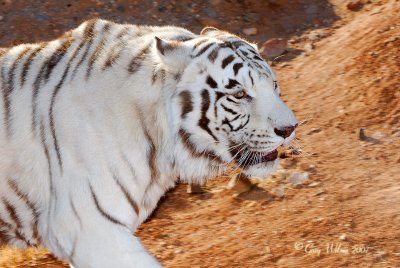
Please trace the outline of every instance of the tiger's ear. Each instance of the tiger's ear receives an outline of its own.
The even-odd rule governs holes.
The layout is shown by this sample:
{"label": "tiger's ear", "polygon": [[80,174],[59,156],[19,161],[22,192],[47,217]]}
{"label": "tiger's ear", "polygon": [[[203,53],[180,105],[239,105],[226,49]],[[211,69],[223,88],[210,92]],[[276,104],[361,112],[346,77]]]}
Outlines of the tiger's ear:
{"label": "tiger's ear", "polygon": [[188,47],[181,41],[175,41],[163,40],[156,36],[156,46],[158,54],[163,63],[167,66],[171,68],[176,68],[180,69],[185,67],[190,59],[189,54],[190,53]]}
{"label": "tiger's ear", "polygon": [[200,35],[209,35],[213,33],[215,33],[219,31],[220,31],[220,30],[214,27],[206,26],[208,27],[203,28],[200,33]]}

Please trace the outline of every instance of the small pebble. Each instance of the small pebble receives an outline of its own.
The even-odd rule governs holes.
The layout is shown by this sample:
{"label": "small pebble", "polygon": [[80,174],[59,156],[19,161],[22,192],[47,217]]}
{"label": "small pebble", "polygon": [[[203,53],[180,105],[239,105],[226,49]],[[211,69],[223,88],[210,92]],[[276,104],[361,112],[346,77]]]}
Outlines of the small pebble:
{"label": "small pebble", "polygon": [[339,239],[343,241],[347,240],[347,235],[345,234],[343,234],[339,236]]}
{"label": "small pebble", "polygon": [[301,173],[296,172],[291,175],[289,180],[292,185],[296,187],[297,186],[301,185],[309,179],[309,174],[307,172]]}
{"label": "small pebble", "polygon": [[257,28],[253,27],[249,28],[246,28],[242,30],[244,34],[249,36],[256,35],[258,32]]}
{"label": "small pebble", "polygon": [[346,6],[348,10],[353,11],[358,11],[363,7],[363,3],[360,1],[353,1],[349,3]]}
{"label": "small pebble", "polygon": [[358,131],[358,136],[359,140],[365,141],[367,138],[367,136],[365,134],[365,130],[364,128],[360,128]]}
{"label": "small pebble", "polygon": [[274,38],[267,41],[263,44],[260,50],[261,55],[265,58],[268,59],[272,60],[281,55],[287,50],[287,40],[285,39]]}
{"label": "small pebble", "polygon": [[318,182],[314,182],[310,184],[309,183],[309,187],[316,187],[321,185],[321,182],[316,181]]}
{"label": "small pebble", "polygon": [[284,185],[280,185],[280,186],[273,189],[271,191],[272,194],[279,198],[281,198],[285,196],[284,187]]}

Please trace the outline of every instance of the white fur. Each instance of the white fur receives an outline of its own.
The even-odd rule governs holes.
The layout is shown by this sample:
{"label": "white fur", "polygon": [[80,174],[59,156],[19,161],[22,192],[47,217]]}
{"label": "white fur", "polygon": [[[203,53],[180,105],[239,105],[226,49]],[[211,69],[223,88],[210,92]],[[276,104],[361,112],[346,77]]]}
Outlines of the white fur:
{"label": "white fur", "polygon": [[[111,47],[117,42],[116,37],[124,26],[112,24],[103,53],[99,54],[89,80],[85,78],[88,60],[82,63],[75,74],[70,72],[56,97],[53,109],[55,129],[63,166],[59,166],[50,124],[49,112],[55,87],[59,81],[72,53],[78,46],[86,24],[71,32],[75,38],[68,52],[54,68],[48,81],[40,87],[37,100],[38,123],[35,129],[31,129],[32,107],[32,87],[43,63],[59,46],[60,40],[53,41],[34,59],[23,87],[14,89],[10,95],[11,104],[10,136],[4,127],[0,128],[0,197],[13,203],[22,222],[21,232],[32,244],[36,244],[31,229],[32,213],[10,188],[6,180],[12,179],[34,204],[40,214],[38,227],[41,242],[59,257],[68,260],[76,267],[162,267],[156,260],[145,251],[138,238],[133,235],[134,231],[150,214],[165,191],[174,186],[178,178],[193,183],[202,183],[205,179],[225,170],[226,164],[216,164],[206,158],[193,158],[177,134],[181,127],[194,134],[189,138],[198,151],[212,150],[226,162],[232,161],[232,157],[228,152],[228,138],[243,142],[244,132],[261,129],[273,133],[273,128],[297,124],[293,114],[280,99],[272,87],[272,77],[267,78],[254,72],[255,86],[250,86],[246,67],[238,75],[254,101],[241,107],[242,111],[252,114],[248,127],[232,135],[216,134],[220,140],[218,144],[195,124],[200,116],[201,100],[197,93],[204,87],[204,76],[198,73],[202,69],[211,74],[222,84],[233,75],[232,67],[223,72],[219,63],[228,51],[222,50],[215,65],[209,62],[206,55],[191,59],[191,49],[196,40],[188,41],[171,53],[167,52],[163,55],[157,50],[154,40],[155,36],[167,40],[177,35],[197,37],[184,29],[172,27],[148,28],[148,33],[139,37],[134,37],[136,32],[145,30],[129,25],[131,38],[124,37],[124,48],[122,54],[112,67],[105,71],[100,68],[109,55]],[[179,93],[189,89],[193,94],[193,110],[184,121],[180,118],[181,108]],[[153,44],[148,55],[136,73],[130,74],[126,70],[131,60],[148,43]],[[276,167],[277,161],[256,165],[243,172],[250,175],[264,176]],[[7,70],[25,45],[13,48],[6,57],[0,58],[0,66]],[[99,204],[107,213],[121,222],[124,226],[113,223],[101,215],[97,209],[92,196],[90,186],[95,193]],[[137,216],[113,177],[117,178],[140,208]],[[95,23],[95,35],[89,54],[101,43],[101,34],[96,34],[107,22],[100,20]],[[159,78],[153,85],[151,78],[155,66],[166,70],[166,79],[163,84]],[[158,176],[153,179],[149,156],[153,151],[149,136],[154,144],[156,154],[155,161]],[[284,142],[283,138],[274,135],[269,138],[270,144],[262,150],[273,150]],[[4,205],[0,201],[0,215],[5,222],[14,223]],[[41,124],[50,162],[50,171],[44,147],[41,140]],[[85,50],[81,49],[77,57],[71,64],[71,70],[76,67]],[[12,238],[9,242],[19,246],[25,246],[24,242]],[[23,63],[16,68],[16,78],[21,75]],[[215,118],[210,124],[217,126],[221,119]],[[179,82],[173,78],[178,74],[182,76]],[[6,82],[4,75],[0,81],[3,87]],[[213,108],[206,114],[212,119]],[[0,108],[4,115],[5,108],[2,102]],[[2,116],[0,125],[6,124]]]}

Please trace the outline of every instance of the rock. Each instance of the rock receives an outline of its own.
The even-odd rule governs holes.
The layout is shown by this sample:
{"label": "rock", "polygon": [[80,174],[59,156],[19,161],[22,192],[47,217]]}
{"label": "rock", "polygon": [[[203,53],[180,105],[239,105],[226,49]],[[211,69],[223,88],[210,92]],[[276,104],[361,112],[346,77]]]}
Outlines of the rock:
{"label": "rock", "polygon": [[177,249],[173,252],[176,254],[180,254],[183,253],[183,250],[181,249]]}
{"label": "rock", "polygon": [[236,194],[239,194],[250,191],[252,187],[253,186],[251,182],[248,177],[242,174],[239,174],[235,176],[231,178],[232,179],[228,182],[227,189]]}
{"label": "rock", "polygon": [[253,27],[249,28],[245,28],[242,30],[244,34],[249,36],[256,35],[258,32],[257,28]]}
{"label": "rock", "polygon": [[301,173],[296,172],[290,175],[289,181],[292,185],[296,187],[297,186],[301,185],[309,179],[309,174],[307,172]]}
{"label": "rock", "polygon": [[199,23],[204,27],[209,26],[215,27],[218,28],[219,26],[219,22],[216,20],[211,18],[207,18],[201,17],[202,18],[198,18]]}
{"label": "rock", "polygon": [[311,130],[307,132],[307,135],[310,135],[321,132],[323,130],[320,128],[311,128]]}
{"label": "rock", "polygon": [[312,51],[314,49],[314,45],[311,43],[306,43],[304,46],[304,50],[308,52]]}
{"label": "rock", "polygon": [[283,198],[285,196],[284,189],[284,185],[281,185],[271,190],[271,193],[275,196],[279,198]]}
{"label": "rock", "polygon": [[[319,196],[326,193],[327,192],[323,189],[318,190],[315,194],[315,196]],[[325,198],[320,198],[321,201],[325,200]]]}
{"label": "rock", "polygon": [[187,193],[194,194],[200,194],[205,192],[201,185],[195,184],[188,184],[187,187]]}
{"label": "rock", "polygon": [[287,40],[285,39],[278,38],[274,38],[263,43],[263,44],[260,50],[261,55],[267,59],[268,59],[272,60],[281,55],[287,50]]}
{"label": "rock", "polygon": [[307,186],[311,187],[317,187],[321,185],[321,182],[315,181],[317,182],[313,182]]}
{"label": "rock", "polygon": [[160,12],[164,12],[167,11],[167,7],[163,5],[161,5],[158,7],[158,11]]}
{"label": "rock", "polygon": [[363,128],[359,128],[358,132],[358,136],[359,140],[365,141],[366,139],[367,141],[367,136],[365,134],[365,129]]}
{"label": "rock", "polygon": [[343,241],[347,240],[347,235],[345,234],[343,234],[339,236],[339,239]]}
{"label": "rock", "polygon": [[353,1],[349,3],[346,6],[348,10],[354,11],[358,11],[363,7],[363,3],[360,1]]}
{"label": "rock", "polygon": [[301,155],[303,152],[304,151],[300,148],[292,146],[290,146],[288,150],[285,151],[285,154],[288,155]]}
{"label": "rock", "polygon": [[4,17],[5,16],[0,16],[0,21],[3,21]]}

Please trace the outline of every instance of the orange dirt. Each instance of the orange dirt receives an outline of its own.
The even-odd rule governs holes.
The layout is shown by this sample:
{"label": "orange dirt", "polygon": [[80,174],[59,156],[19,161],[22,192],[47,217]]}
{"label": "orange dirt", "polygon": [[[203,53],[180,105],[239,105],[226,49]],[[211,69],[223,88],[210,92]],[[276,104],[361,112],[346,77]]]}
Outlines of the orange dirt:
{"label": "orange dirt", "polygon": [[[259,41],[271,36],[291,38],[290,53],[274,64],[283,92],[283,97],[303,124],[297,129],[298,140],[294,145],[303,149],[304,154],[283,159],[282,164],[289,174],[297,171],[310,173],[310,180],[299,187],[293,187],[279,172],[266,181],[257,181],[258,186],[249,192],[235,197],[225,187],[228,178],[218,178],[208,183],[205,194],[190,195],[186,193],[186,186],[181,184],[167,194],[154,214],[137,232],[147,249],[167,267],[400,267],[400,75],[400,1],[359,1],[365,4],[359,12],[348,11],[344,0],[333,0],[326,3],[326,9],[317,5],[326,1],[238,1],[243,4],[234,4],[227,0],[211,1],[209,7],[220,12],[226,9],[227,17],[214,15],[208,22],[224,25],[226,29],[240,31],[240,27],[256,26],[260,32],[253,39]],[[0,251],[0,267],[67,267],[44,250],[20,251],[6,247]],[[8,26],[26,37],[4,37],[3,45],[16,43],[28,36],[50,38],[59,33],[44,33],[33,24],[23,25],[27,18],[6,18],[0,27],[3,33]],[[172,1],[173,7],[166,6],[166,13],[160,13],[155,5],[147,10],[158,16],[149,15],[149,23],[166,23],[169,11],[176,13],[174,24],[185,22],[188,29],[199,30],[201,20],[185,20],[188,1],[177,4]],[[63,21],[89,6],[106,2],[107,1],[84,1],[70,12],[62,11],[62,19],[54,18],[54,28],[64,30]],[[244,22],[236,16],[247,10],[255,10],[262,15],[258,22]],[[3,0],[0,11],[18,14],[17,9],[25,7],[24,1],[15,1],[15,6]],[[285,188],[285,196],[279,199],[271,193],[279,184]],[[295,10],[303,7],[307,11],[314,3],[315,15],[304,18],[304,14]],[[134,8],[124,11],[126,15],[134,15],[140,1],[132,1]],[[280,14],[287,16],[271,26],[269,18]],[[364,128],[367,138],[359,141],[358,128]],[[319,40],[311,37],[314,33],[322,33],[325,37]],[[194,12],[204,12],[204,7],[198,3]],[[304,20],[308,20],[305,27],[296,28]],[[91,8],[96,12],[102,15],[102,9]],[[267,2],[277,2],[281,5],[268,5]],[[327,245],[332,245],[331,251],[327,252]],[[121,5],[127,1],[114,1]]]}

